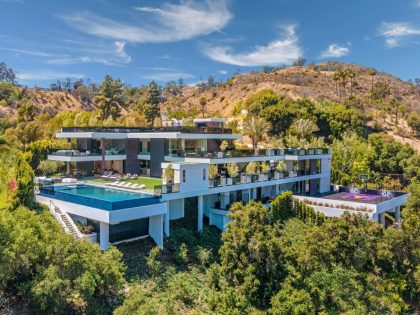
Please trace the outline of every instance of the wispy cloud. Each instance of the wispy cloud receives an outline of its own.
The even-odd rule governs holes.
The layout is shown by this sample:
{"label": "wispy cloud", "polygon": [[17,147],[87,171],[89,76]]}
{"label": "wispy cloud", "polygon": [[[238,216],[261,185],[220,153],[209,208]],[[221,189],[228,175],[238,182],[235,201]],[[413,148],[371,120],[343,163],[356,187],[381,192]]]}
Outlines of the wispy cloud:
{"label": "wispy cloud", "polygon": [[227,71],[225,70],[219,70],[219,73],[223,75],[226,75],[227,73]]}
{"label": "wispy cloud", "polygon": [[320,59],[331,58],[339,58],[347,55],[351,52],[350,51],[349,47],[345,46],[341,46],[338,44],[330,44],[325,50],[321,52]]}
{"label": "wispy cloud", "polygon": [[51,70],[33,70],[29,71],[18,71],[18,79],[24,81],[46,81],[50,80],[63,79],[68,77],[74,79],[79,79],[84,77],[84,75],[85,74],[64,72]]}
{"label": "wispy cloud", "polygon": [[[116,41],[112,43],[97,43],[93,41],[69,40],[61,40],[57,45],[43,46],[44,49],[49,49],[49,51],[35,49],[0,47],[0,50],[8,51],[13,53],[19,57],[23,55],[26,55],[34,57],[39,57],[41,62],[48,64],[63,65],[86,63],[98,63],[108,65],[119,65],[131,62],[131,56],[129,56],[125,50],[126,42]],[[18,45],[23,47],[23,43]],[[29,47],[29,43],[25,44]]]}
{"label": "wispy cloud", "polygon": [[202,52],[208,57],[213,60],[229,64],[240,66],[254,66],[267,65],[290,64],[303,54],[298,44],[298,38],[296,34],[296,24],[290,24],[282,27],[283,33],[281,38],[273,41],[264,46],[256,46],[253,50],[245,52],[233,52],[232,46],[216,46],[202,45]]}
{"label": "wispy cloud", "polygon": [[52,58],[47,59],[45,63],[52,64],[63,65],[85,63],[99,63],[107,65],[115,65],[126,64],[131,62],[131,57],[124,50],[126,43],[124,42],[117,41],[110,45],[97,45],[85,43],[78,47],[73,49],[69,48],[71,52],[76,54],[57,55]]}
{"label": "wispy cloud", "polygon": [[413,0],[413,2],[415,7],[420,8],[420,0]]}
{"label": "wispy cloud", "polygon": [[172,42],[189,39],[221,30],[228,22],[232,17],[224,0],[207,0],[203,2],[187,1],[183,1],[179,4],[164,4],[160,7],[135,7],[134,9],[142,15],[140,19],[135,23],[130,24],[103,17],[89,12],[84,12],[67,15],[58,16],[71,27],[88,34],[107,38],[111,38],[120,41],[146,43]]}
{"label": "wispy cloud", "polygon": [[420,35],[420,28],[414,26],[409,23],[401,22],[393,22],[389,23],[385,22],[380,25],[379,31],[380,35],[385,38],[385,43],[388,47],[393,48],[398,46],[404,43],[411,38],[415,37]]}

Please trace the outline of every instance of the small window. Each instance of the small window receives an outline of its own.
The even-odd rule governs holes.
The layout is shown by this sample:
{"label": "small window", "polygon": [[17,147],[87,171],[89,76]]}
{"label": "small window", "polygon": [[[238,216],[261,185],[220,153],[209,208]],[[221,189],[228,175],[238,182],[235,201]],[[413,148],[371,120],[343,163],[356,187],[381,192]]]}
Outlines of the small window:
{"label": "small window", "polygon": [[183,181],[185,184],[186,180],[186,171],[184,170],[183,169],[182,174]]}
{"label": "small window", "polygon": [[206,169],[203,169],[203,179],[205,182],[206,178]]}

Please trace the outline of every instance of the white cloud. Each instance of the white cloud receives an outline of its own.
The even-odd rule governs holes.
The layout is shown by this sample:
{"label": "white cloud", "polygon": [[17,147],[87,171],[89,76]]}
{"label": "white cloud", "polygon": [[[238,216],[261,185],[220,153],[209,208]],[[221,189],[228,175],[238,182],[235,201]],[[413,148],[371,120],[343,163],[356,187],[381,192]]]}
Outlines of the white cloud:
{"label": "white cloud", "polygon": [[194,75],[184,72],[158,72],[154,73],[150,73],[142,75],[141,77],[148,80],[164,81],[168,81],[177,80],[181,78],[184,79],[190,79],[194,78]]}
{"label": "white cloud", "polygon": [[[349,47],[343,46],[341,46],[337,44],[330,44],[327,48],[326,50],[322,51],[320,57],[321,59],[330,58],[339,58],[348,55],[350,51]],[[346,44],[349,45],[350,45],[350,43]]]}
{"label": "white cloud", "polygon": [[63,72],[50,70],[33,70],[31,71],[18,71],[18,78],[19,80],[28,81],[45,81],[50,80],[63,79],[68,77],[74,79],[79,79],[84,77],[84,74]]}
{"label": "white cloud", "polygon": [[414,4],[416,8],[417,7],[420,8],[420,0],[414,0]]}
{"label": "white cloud", "polygon": [[219,70],[219,73],[223,75],[226,75],[227,73],[227,71],[225,70]]}
{"label": "white cloud", "polygon": [[420,35],[420,29],[414,26],[409,23],[401,22],[390,22],[392,23],[383,22],[379,29],[379,32],[382,37],[384,37],[386,45],[391,48],[396,47],[403,43],[410,38]]}
{"label": "white cloud", "polygon": [[207,0],[199,3],[194,1],[183,1],[179,4],[163,4],[160,8],[150,7],[135,7],[134,9],[142,15],[138,20],[137,25],[120,22],[88,12],[84,12],[70,15],[64,15],[58,16],[71,27],[88,34],[123,41],[132,42],[149,43],[172,42],[189,39],[202,35],[206,35],[216,31],[220,31],[228,22],[232,17],[224,0]]}
{"label": "white cloud", "polygon": [[215,46],[203,45],[202,52],[211,59],[216,61],[239,66],[254,66],[267,65],[290,64],[303,54],[298,44],[298,38],[295,30],[297,25],[293,24],[283,26],[283,37],[273,41],[264,46],[256,46],[252,51],[235,53],[230,46]]}
{"label": "white cloud", "polygon": [[131,56],[128,55],[125,50],[126,42],[116,41],[113,43],[99,43],[83,41],[67,40],[62,40],[58,46],[42,47],[48,49],[52,52],[47,52],[43,50],[15,48],[0,47],[0,50],[9,51],[14,53],[19,57],[23,55],[27,55],[41,58],[42,62],[47,64],[64,65],[86,63],[98,63],[108,65],[117,65],[131,63]]}

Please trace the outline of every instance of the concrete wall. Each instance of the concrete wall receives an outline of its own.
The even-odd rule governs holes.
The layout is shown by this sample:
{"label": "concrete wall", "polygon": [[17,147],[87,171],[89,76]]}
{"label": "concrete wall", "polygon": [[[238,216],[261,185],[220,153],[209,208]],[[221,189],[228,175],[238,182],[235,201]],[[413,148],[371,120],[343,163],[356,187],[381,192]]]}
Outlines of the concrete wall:
{"label": "concrete wall", "polygon": [[163,215],[157,215],[155,216],[149,217],[149,234],[151,237],[159,247],[163,248]]}
{"label": "concrete wall", "polygon": [[150,176],[152,177],[156,177],[160,178],[162,174],[162,172],[161,163],[164,162],[165,154],[165,139],[151,139],[150,163]]}

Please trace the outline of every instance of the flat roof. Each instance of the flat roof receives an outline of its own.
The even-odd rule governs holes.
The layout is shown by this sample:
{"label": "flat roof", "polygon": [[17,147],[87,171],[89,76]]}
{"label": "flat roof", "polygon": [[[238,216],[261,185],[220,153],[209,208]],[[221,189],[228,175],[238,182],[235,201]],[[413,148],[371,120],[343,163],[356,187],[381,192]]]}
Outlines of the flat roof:
{"label": "flat roof", "polygon": [[194,123],[199,122],[210,122],[225,123],[226,121],[225,119],[221,118],[196,118],[198,119],[193,119],[193,121]]}
{"label": "flat roof", "polygon": [[376,205],[381,203],[401,196],[406,193],[400,192],[383,190],[363,189],[356,188],[340,187],[340,189],[338,192],[324,193],[313,197],[324,199],[335,200],[340,201],[353,202]]}
{"label": "flat roof", "polygon": [[179,139],[177,138],[192,139],[241,139],[243,135],[236,134],[232,134],[232,130],[226,128],[204,127],[201,128],[197,127],[174,126],[172,127],[159,127],[155,128],[151,127],[84,127],[65,127],[61,128],[61,132],[56,134],[56,138],[94,138],[98,139],[102,138],[109,139],[146,138],[156,138]]}

